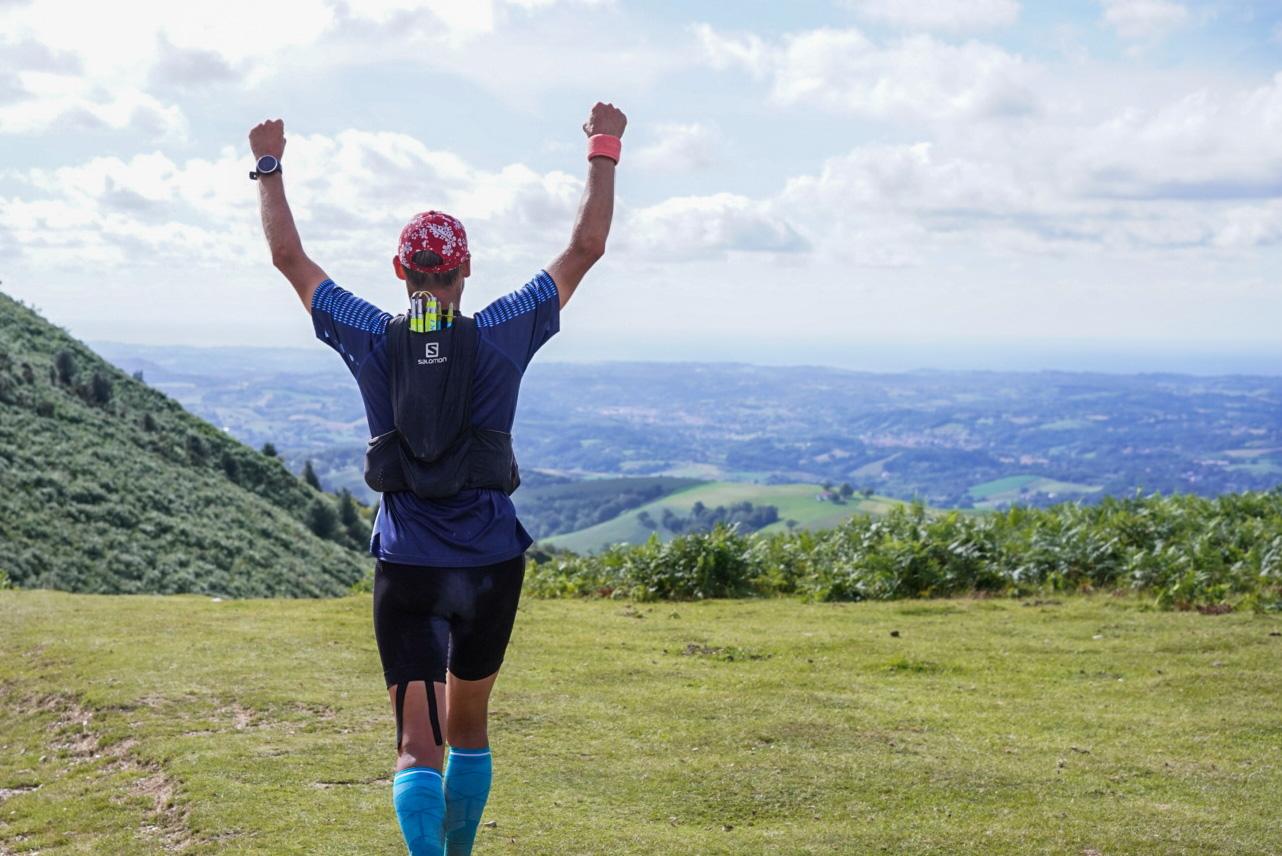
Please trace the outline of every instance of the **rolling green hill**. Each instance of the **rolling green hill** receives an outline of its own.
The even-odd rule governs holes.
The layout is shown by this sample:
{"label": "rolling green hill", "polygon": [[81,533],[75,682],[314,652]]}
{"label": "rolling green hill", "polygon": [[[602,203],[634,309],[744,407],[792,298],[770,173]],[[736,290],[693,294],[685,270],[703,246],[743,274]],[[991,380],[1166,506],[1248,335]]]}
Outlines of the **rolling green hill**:
{"label": "rolling green hill", "polygon": [[598,550],[610,544],[644,542],[655,531],[665,540],[670,540],[675,534],[660,527],[656,530],[643,525],[642,514],[647,513],[655,520],[659,520],[666,508],[677,514],[688,514],[696,501],[712,508],[747,501],[757,506],[772,505],[778,508],[780,521],[760,530],[769,533],[787,530],[787,521],[795,520],[798,528],[813,529],[832,528],[856,513],[880,514],[901,502],[897,500],[876,496],[866,498],[857,495],[842,506],[816,500],[823,488],[814,484],[792,484],[768,485],[732,482],[705,482],[674,493],[623,513],[612,519],[588,528],[544,539],[546,545],[582,552]]}
{"label": "rolling green hill", "polygon": [[307,596],[340,594],[364,573],[363,544],[366,524],[352,507],[301,482],[277,459],[251,449],[189,413],[171,399],[109,365],[88,348],[20,303],[0,294],[0,570],[18,585],[106,593],[212,593],[236,596]]}

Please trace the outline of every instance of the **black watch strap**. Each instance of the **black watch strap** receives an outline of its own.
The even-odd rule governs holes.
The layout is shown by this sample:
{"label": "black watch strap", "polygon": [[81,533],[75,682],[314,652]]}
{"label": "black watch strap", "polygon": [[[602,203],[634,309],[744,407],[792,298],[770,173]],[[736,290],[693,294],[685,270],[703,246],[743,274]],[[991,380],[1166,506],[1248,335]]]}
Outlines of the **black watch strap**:
{"label": "black watch strap", "polygon": [[[263,176],[282,173],[282,165],[280,159],[273,156],[265,156],[258,159],[255,169],[249,173],[250,180],[256,180]],[[273,163],[266,169],[260,169],[268,159]]]}

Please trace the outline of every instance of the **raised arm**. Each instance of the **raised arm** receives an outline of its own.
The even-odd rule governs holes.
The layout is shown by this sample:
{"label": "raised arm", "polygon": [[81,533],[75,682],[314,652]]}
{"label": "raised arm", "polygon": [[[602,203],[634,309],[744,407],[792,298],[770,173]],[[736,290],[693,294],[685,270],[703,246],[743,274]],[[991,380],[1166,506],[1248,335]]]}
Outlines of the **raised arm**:
{"label": "raised arm", "polygon": [[[607,156],[593,156],[589,162],[587,183],[569,245],[546,269],[558,288],[560,307],[564,307],[589,269],[603,256],[612,221],[616,162]],[[598,102],[592,109],[590,116],[582,128],[588,137],[600,134],[621,137],[626,126],[626,116],[611,104]]]}
{"label": "raised arm", "polygon": [[[282,174],[278,171],[267,175],[260,175],[258,180],[262,223],[274,265],[290,282],[306,309],[310,313],[313,294],[319,284],[327,279],[325,272],[308,257],[303,249],[285,193]],[[282,159],[285,140],[282,119],[265,121],[254,127],[249,134],[250,147],[256,160],[268,155]]]}

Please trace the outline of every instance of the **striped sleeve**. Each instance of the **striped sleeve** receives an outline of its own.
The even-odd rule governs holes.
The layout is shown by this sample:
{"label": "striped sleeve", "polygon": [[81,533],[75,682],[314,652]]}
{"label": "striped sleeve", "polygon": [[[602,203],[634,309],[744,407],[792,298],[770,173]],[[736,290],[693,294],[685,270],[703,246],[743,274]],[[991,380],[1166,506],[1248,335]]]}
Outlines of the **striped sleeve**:
{"label": "striped sleeve", "polygon": [[496,300],[476,315],[475,320],[482,336],[504,354],[523,371],[534,355],[559,329],[559,297],[555,283],[546,271],[541,271],[533,279],[521,288]]}
{"label": "striped sleeve", "polygon": [[312,319],[317,338],[331,347],[343,357],[350,370],[355,374],[363,361],[372,351],[385,332],[392,316],[336,285],[332,280],[325,280],[315,291],[312,301]]}

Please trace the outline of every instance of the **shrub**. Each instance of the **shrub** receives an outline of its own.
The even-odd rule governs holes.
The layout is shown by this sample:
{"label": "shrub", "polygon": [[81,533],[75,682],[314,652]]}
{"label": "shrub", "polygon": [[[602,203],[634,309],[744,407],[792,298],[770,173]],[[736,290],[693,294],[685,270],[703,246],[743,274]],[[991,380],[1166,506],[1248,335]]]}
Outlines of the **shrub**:
{"label": "shrub", "polygon": [[77,371],[77,364],[74,356],[69,350],[59,350],[55,357],[54,364],[57,374],[58,381],[64,385],[69,386],[75,382]]}
{"label": "shrub", "polygon": [[113,385],[110,379],[104,374],[100,372],[96,372],[92,375],[91,384],[91,388],[92,400],[99,405],[105,405],[109,403],[113,396]]}
{"label": "shrub", "polygon": [[221,458],[221,465],[224,472],[229,479],[234,482],[238,482],[240,478],[241,472],[240,464],[238,458],[229,451],[225,451]]}
{"label": "shrub", "polygon": [[339,523],[347,536],[358,545],[363,545],[369,541],[370,535],[370,529],[361,516],[356,502],[350,491],[344,489],[339,493],[338,509],[337,513]]}
{"label": "shrub", "polygon": [[333,537],[338,527],[338,516],[329,502],[318,497],[312,504],[308,513],[307,523],[312,532],[320,538],[328,539]]}
{"label": "shrub", "polygon": [[188,434],[186,437],[186,442],[188,458],[193,465],[202,466],[206,464],[208,460],[209,449],[204,440],[198,434]]}
{"label": "shrub", "polygon": [[1036,590],[1126,590],[1151,594],[1160,608],[1190,609],[1237,604],[1262,609],[1282,609],[1282,488],[1266,493],[1231,494],[1212,499],[1189,496],[1108,499],[1091,506],[1064,504],[1047,508],[1017,508],[989,515],[931,512],[919,504],[897,507],[883,517],[856,515],[837,528],[823,532],[791,531],[769,536],[745,535],[722,525],[710,532],[681,535],[665,545],[655,534],[643,545],[614,547],[594,557],[560,556],[533,564],[526,587],[535,596],[626,596],[641,599],[678,599],[796,593],[811,599],[837,601],[945,596],[979,592],[1017,595]]}

